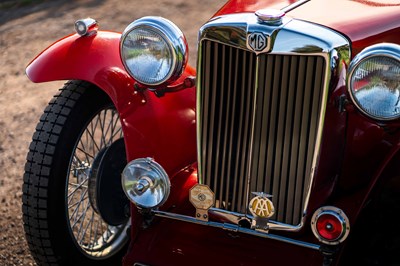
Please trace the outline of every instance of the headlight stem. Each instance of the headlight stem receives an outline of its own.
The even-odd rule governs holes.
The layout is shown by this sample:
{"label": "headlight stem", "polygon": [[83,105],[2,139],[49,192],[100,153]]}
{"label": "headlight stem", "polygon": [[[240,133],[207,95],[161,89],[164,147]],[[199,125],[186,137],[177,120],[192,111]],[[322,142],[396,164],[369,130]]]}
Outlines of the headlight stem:
{"label": "headlight stem", "polygon": [[167,93],[171,93],[180,91],[188,88],[192,88],[195,84],[196,80],[194,76],[188,76],[181,82],[175,85],[163,87],[161,88],[154,88],[143,86],[143,85],[139,83],[135,83],[134,86],[135,90],[139,91],[137,92],[142,92],[146,90],[147,89],[150,91],[154,92],[154,94],[158,97],[162,97]]}
{"label": "headlight stem", "polygon": [[[153,212],[152,211],[153,209],[146,209],[138,207],[137,206],[138,213],[141,214],[142,218],[142,222],[141,225],[142,229],[146,229],[150,227],[153,221],[155,216]],[[158,208],[156,208],[153,210],[158,210]]]}
{"label": "headlight stem", "polygon": [[348,108],[347,108],[350,102],[349,101],[346,95],[344,94],[343,94],[339,96],[337,100],[338,111],[341,113],[348,111]]}

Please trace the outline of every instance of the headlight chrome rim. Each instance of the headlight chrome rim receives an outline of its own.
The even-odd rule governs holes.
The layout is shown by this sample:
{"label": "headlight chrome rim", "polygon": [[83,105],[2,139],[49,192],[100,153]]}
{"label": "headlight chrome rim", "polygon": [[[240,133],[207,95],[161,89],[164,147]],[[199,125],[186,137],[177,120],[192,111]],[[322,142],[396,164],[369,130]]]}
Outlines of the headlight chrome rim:
{"label": "headlight chrome rim", "polygon": [[[147,16],[134,21],[126,28],[122,34],[120,42],[120,54],[121,60],[126,70],[130,76],[140,83],[151,88],[157,88],[171,83],[179,78],[182,74],[188,62],[188,45],[185,37],[181,30],[171,21],[162,17],[152,16]],[[136,76],[132,72],[123,56],[124,43],[128,35],[133,31],[138,29],[148,30],[160,36],[167,45],[171,53],[172,58],[172,62],[170,70],[166,76],[160,80],[152,83],[144,81]]]}
{"label": "headlight chrome rim", "polygon": [[377,116],[373,114],[366,111],[354,94],[352,80],[356,71],[361,64],[367,61],[372,59],[381,57],[396,61],[400,64],[400,45],[389,43],[382,43],[370,46],[361,51],[350,63],[347,78],[347,89],[352,101],[356,106],[360,112],[369,117],[375,120],[382,121],[390,121],[395,120],[400,118],[400,112],[396,115],[391,116],[387,117],[381,116]]}

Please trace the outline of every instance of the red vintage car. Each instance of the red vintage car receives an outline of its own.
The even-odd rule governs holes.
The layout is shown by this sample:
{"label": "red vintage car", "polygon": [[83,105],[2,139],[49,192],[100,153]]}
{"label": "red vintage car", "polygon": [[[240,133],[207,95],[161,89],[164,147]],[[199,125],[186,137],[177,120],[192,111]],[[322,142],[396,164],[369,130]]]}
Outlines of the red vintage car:
{"label": "red vintage car", "polygon": [[94,18],[81,19],[75,23],[76,33],[60,40],[45,50],[28,65],[26,74],[34,82],[69,80],[49,104],[41,117],[27,155],[23,188],[23,217],[27,240],[33,256],[39,265],[368,265],[399,265],[400,234],[397,217],[400,207],[400,5],[399,0],[347,0],[253,1],[230,0],[199,30],[197,70],[187,65],[188,48],[184,35],[172,22],[160,17],[144,17],[133,22],[121,33],[100,31]]}

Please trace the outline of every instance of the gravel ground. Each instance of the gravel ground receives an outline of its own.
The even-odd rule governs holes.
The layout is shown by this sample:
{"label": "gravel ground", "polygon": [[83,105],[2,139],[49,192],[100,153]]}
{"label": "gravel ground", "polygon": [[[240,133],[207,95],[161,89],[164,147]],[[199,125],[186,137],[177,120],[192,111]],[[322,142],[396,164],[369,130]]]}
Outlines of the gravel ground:
{"label": "gravel ground", "polygon": [[0,265],[35,265],[26,244],[23,230],[21,208],[21,195],[22,177],[26,153],[36,124],[45,106],[63,83],[62,81],[40,84],[33,84],[26,78],[24,70],[27,64],[42,50],[58,39],[73,32],[73,24],[76,19],[90,17],[98,19],[101,29],[121,31],[133,20],[146,15],[158,15],[163,16],[173,21],[180,27],[187,37],[191,49],[190,56],[190,62],[192,66],[196,59],[196,41],[198,28],[220,8],[224,1],[218,0],[187,1],[183,0],[155,0],[151,1],[137,0],[133,1],[101,0],[73,1],[14,0],[14,1],[0,1],[0,174]]}

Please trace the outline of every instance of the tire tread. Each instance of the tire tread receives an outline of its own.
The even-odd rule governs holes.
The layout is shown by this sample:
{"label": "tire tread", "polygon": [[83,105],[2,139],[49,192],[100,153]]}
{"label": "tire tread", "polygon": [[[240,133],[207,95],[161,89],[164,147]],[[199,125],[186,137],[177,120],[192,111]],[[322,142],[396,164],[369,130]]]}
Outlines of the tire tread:
{"label": "tire tread", "polygon": [[62,129],[72,109],[85,91],[87,90],[90,84],[80,81],[70,81],[62,88],[45,109],[36,127],[36,131],[33,135],[26,161],[23,179],[23,185],[22,208],[24,227],[27,242],[35,261],[40,265],[58,265],[58,259],[54,253],[52,246],[47,219],[48,218],[47,207],[49,203],[48,197],[49,179],[57,142],[59,141]]}

